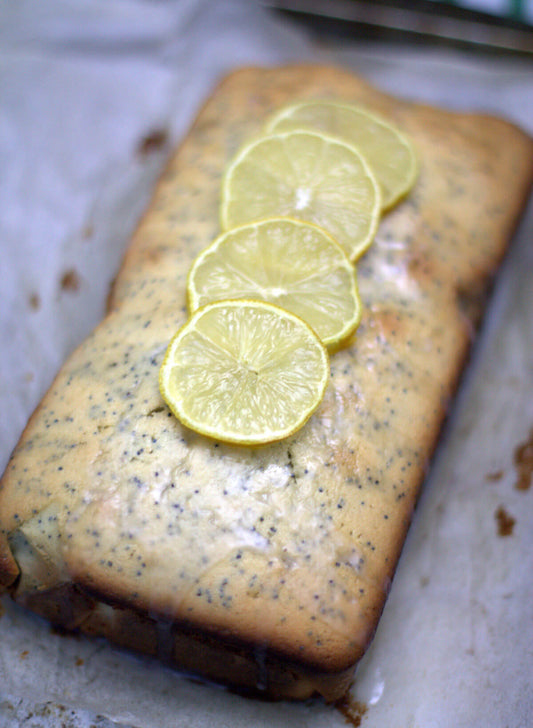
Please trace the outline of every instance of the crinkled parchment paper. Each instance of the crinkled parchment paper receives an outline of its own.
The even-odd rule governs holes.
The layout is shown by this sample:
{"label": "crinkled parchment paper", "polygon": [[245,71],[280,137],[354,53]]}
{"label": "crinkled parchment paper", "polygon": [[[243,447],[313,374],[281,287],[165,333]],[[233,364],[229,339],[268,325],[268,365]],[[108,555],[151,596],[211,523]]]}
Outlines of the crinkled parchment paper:
{"label": "crinkled parchment paper", "polygon": [[[30,414],[68,353],[80,342],[104,314],[107,292],[128,241],[166,157],[219,77],[237,65],[307,60],[343,63],[391,93],[450,107],[487,111],[508,117],[533,133],[533,77],[531,66],[513,59],[380,46],[320,44],[252,2],[98,0],[0,3],[0,419],[0,471]],[[533,487],[518,490],[518,448],[531,437],[533,421],[533,213],[529,209],[496,285],[492,304],[425,487],[376,638],[358,670],[348,708],[361,726],[525,728],[533,724]],[[22,725],[112,728],[115,724],[145,728],[228,726],[332,728],[346,724],[340,709],[315,701],[304,704],[271,704],[243,699],[223,689],[189,680],[151,660],[134,656],[101,641],[55,634],[45,622],[21,610],[5,598],[0,603],[0,728]]]}

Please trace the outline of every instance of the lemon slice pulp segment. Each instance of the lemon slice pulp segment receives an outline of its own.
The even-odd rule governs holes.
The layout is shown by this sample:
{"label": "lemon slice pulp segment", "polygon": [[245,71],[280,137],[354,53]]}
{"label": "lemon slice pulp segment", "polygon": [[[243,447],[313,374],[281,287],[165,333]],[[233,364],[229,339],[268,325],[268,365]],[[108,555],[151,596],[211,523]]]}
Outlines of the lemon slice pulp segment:
{"label": "lemon slice pulp segment", "polygon": [[307,131],[290,131],[261,137],[245,145],[231,162],[224,176],[222,185],[221,224],[224,231],[250,222],[273,217],[289,217],[318,225],[334,237],[352,261],[361,255],[373,240],[381,214],[381,193],[374,175],[364,158],[353,146],[321,132]]}
{"label": "lemon slice pulp segment", "polygon": [[355,269],[334,239],[317,226],[289,219],[275,218],[232,229],[221,235],[196,258],[189,272],[187,292],[190,311],[214,301],[232,298],[245,298],[268,301],[294,313],[305,320],[329,348],[336,347],[355,330],[360,320],[362,307],[358,292]]}
{"label": "lemon slice pulp segment", "polygon": [[213,303],[197,310],[177,333],[169,344],[159,377],[160,391],[171,410],[183,424],[204,435],[227,442],[248,445],[264,444],[289,436],[305,423],[322,400],[329,376],[329,362],[327,350],[313,331],[302,319],[272,304],[241,299]]}
{"label": "lemon slice pulp segment", "polygon": [[303,102],[286,107],[274,115],[269,121],[266,128],[268,133],[285,131],[304,128],[322,131],[342,139],[358,148],[374,171],[382,192],[382,209],[389,209],[413,187],[417,174],[417,163],[415,154],[410,140],[395,126],[379,116],[361,107],[328,101]]}

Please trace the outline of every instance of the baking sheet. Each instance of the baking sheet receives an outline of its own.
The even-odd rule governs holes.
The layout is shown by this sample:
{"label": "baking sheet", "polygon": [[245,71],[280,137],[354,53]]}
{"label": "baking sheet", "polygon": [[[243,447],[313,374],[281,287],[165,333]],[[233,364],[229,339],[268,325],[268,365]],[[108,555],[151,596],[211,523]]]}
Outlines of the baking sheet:
{"label": "baking sheet", "polygon": [[[273,64],[297,60],[335,62],[350,67],[389,92],[454,108],[482,110],[505,115],[533,133],[533,81],[531,65],[510,59],[367,45],[341,47],[319,43],[251,2],[191,1],[158,3],[133,0],[37,3],[0,4],[0,196],[1,300],[0,313],[0,471],[28,417],[67,354],[103,315],[108,289],[130,235],[166,158],[217,79],[230,68],[247,63]],[[520,728],[533,724],[533,577],[533,488],[517,489],[516,447],[528,440],[533,423],[533,211],[529,209],[498,281],[491,307],[420,502],[376,638],[360,666],[345,710],[366,728],[388,725],[422,728],[436,726]],[[252,701],[187,678],[148,659],[128,654],[102,641],[54,634],[46,623],[3,599],[0,603],[0,728],[28,725],[172,727],[251,726],[336,727],[347,721],[340,709],[315,700],[303,705]]]}

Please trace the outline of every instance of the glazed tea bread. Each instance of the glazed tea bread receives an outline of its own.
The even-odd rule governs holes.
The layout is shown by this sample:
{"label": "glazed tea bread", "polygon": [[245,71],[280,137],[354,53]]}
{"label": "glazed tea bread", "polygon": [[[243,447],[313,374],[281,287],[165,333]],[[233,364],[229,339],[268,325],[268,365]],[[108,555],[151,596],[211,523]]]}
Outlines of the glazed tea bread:
{"label": "glazed tea bread", "polygon": [[[246,68],[226,77],[206,103],[185,140],[172,159],[135,234],[112,293],[108,317],[70,357],[29,422],[0,485],[0,584],[15,600],[69,630],[105,636],[123,646],[157,656],[188,671],[271,697],[305,698],[317,692],[330,701],[343,694],[377,627],[418,494],[481,313],[487,288],[503,256],[529,192],[533,169],[533,142],[512,124],[486,116],[452,113],[388,97],[345,70],[326,67],[298,66],[270,69]],[[231,447],[185,429],[161,401],[157,375],[169,340],[187,317],[185,285],[191,261],[219,232],[220,175],[241,144],[261,131],[267,117],[287,103],[312,97],[361,104],[391,120],[412,139],[419,162],[419,179],[409,196],[382,219],[376,239],[357,267],[364,314],[354,342],[331,357],[331,378],[322,404],[304,427],[288,439],[258,448]]]}

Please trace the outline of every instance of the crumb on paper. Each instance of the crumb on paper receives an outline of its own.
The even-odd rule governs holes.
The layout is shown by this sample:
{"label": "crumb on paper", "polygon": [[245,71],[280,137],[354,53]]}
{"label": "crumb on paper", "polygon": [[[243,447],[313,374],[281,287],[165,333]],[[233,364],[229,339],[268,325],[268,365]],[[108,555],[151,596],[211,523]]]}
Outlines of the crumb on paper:
{"label": "crumb on paper", "polygon": [[486,480],[492,482],[496,482],[501,480],[504,474],[502,470],[499,470],[486,474]]}
{"label": "crumb on paper", "polygon": [[138,144],[137,151],[140,156],[145,156],[159,150],[164,147],[168,139],[168,131],[165,129],[154,129],[142,138]]}
{"label": "crumb on paper", "polygon": [[25,658],[29,655],[29,651],[27,650],[25,650],[20,653],[20,658],[23,659],[27,659]]}
{"label": "crumb on paper", "polygon": [[79,290],[80,284],[80,279],[78,274],[74,269],[70,269],[64,272],[60,280],[60,286],[62,291],[75,292]]}
{"label": "crumb on paper", "polygon": [[344,718],[346,723],[357,728],[360,726],[363,717],[367,711],[367,706],[362,702],[351,699],[349,693],[334,703],[335,708],[339,711]]}
{"label": "crumb on paper", "polygon": [[517,446],[514,452],[514,462],[518,477],[515,485],[516,489],[525,491],[531,487],[533,476],[533,428],[531,428],[528,439],[524,442]]}
{"label": "crumb on paper", "polygon": [[31,309],[36,311],[39,310],[41,303],[39,295],[36,293],[32,293],[29,297],[28,301]]}
{"label": "crumb on paper", "polygon": [[516,519],[512,516],[505,510],[503,506],[499,506],[495,514],[496,522],[497,520],[498,534],[499,536],[503,537],[512,535],[513,531],[516,521]]}

